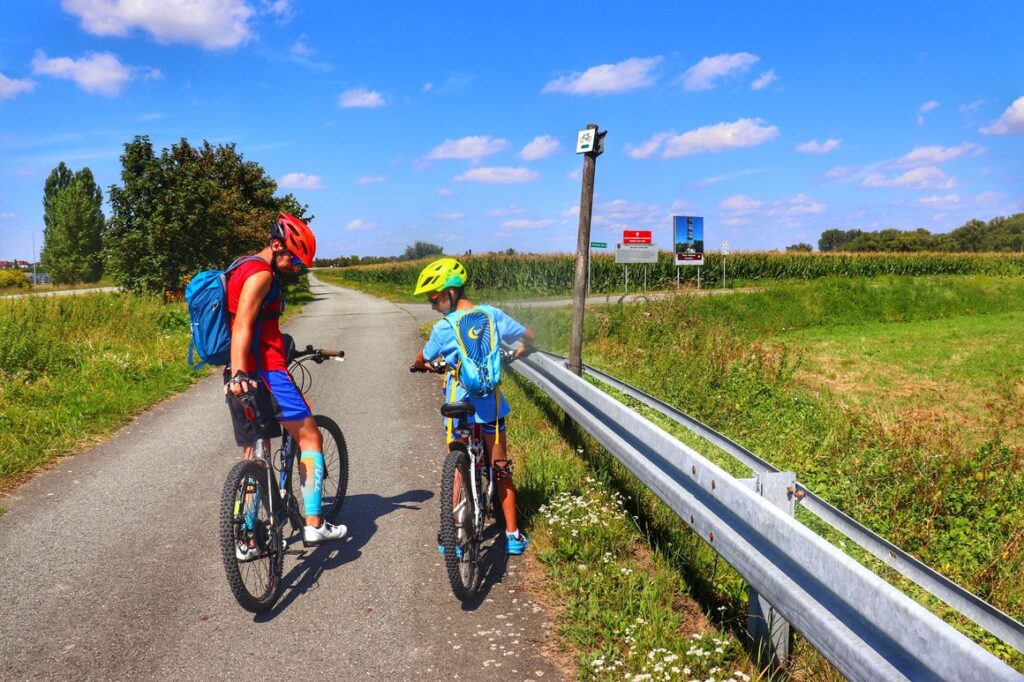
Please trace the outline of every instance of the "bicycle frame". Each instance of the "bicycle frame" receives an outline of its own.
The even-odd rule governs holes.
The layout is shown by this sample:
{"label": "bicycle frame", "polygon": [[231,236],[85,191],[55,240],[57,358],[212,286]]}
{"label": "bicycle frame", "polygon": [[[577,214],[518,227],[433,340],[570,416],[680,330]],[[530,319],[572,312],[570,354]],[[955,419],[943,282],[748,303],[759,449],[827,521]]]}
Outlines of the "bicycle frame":
{"label": "bicycle frame", "polygon": [[267,482],[269,494],[269,512],[277,525],[283,527],[285,522],[290,521],[295,531],[303,527],[304,521],[298,509],[298,502],[291,493],[290,483],[292,466],[292,438],[286,430],[282,438],[281,457],[281,466],[279,470],[274,467],[265,440],[258,441],[253,450],[253,459],[259,462],[267,470]]}
{"label": "bicycle frame", "polygon": [[[486,444],[482,437],[479,423],[467,426],[463,425],[453,429],[453,438],[450,450],[455,443],[464,444],[471,459],[472,474],[470,478],[471,495],[474,507],[473,511],[474,527],[476,533],[481,534],[484,526],[487,505],[493,500],[494,485],[493,472],[487,460],[487,451]],[[483,483],[481,473],[487,473],[487,486],[486,491],[480,490]]]}

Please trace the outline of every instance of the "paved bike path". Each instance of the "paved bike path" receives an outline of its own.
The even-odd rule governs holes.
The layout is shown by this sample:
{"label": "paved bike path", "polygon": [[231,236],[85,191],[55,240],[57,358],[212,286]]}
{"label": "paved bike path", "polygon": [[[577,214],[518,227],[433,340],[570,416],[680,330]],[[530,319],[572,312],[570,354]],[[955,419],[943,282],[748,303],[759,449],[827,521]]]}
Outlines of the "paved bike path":
{"label": "paved bike path", "polygon": [[559,679],[558,670],[538,653],[552,639],[542,611],[519,589],[521,558],[501,559],[482,603],[467,611],[451,594],[436,548],[439,479],[443,436],[438,426],[439,387],[435,378],[409,374],[406,367],[420,344],[417,321],[406,311],[379,299],[315,282],[316,300],[287,326],[299,343],[346,349],[346,362],[312,366],[314,407],[339,421],[348,442],[351,461],[350,491],[340,518],[350,529],[348,540],[285,559],[286,591],[272,613],[256,618],[239,608],[228,591],[218,551],[216,513],[224,477],[237,456],[217,375],[149,410],[101,445],[71,458],[19,488],[2,501],[7,511],[0,523],[0,679],[240,678],[257,675],[336,676],[340,679]]}

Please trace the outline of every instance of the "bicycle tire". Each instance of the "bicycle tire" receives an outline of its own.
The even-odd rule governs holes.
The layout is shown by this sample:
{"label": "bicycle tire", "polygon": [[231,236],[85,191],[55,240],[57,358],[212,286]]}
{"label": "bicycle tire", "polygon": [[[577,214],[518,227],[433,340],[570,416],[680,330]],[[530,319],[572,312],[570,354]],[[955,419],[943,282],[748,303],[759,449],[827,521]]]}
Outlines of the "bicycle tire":
{"label": "bicycle tire", "polygon": [[[346,496],[349,479],[349,458],[345,439],[339,425],[332,419],[323,415],[315,415],[314,418],[322,436],[322,452],[324,459],[324,474],[322,488],[321,517],[328,521],[333,521],[343,505]],[[292,440],[296,451],[293,456],[294,470],[291,480],[291,492],[300,505],[300,512],[304,511],[302,504],[301,481],[298,446]]]}
{"label": "bicycle tire", "polygon": [[[279,596],[284,554],[279,526],[270,513],[266,469],[255,461],[245,460],[236,463],[229,472],[221,497],[219,531],[223,563],[231,592],[243,609],[255,613],[262,613],[272,608]],[[253,545],[256,551],[256,558],[242,562],[235,554],[240,543]],[[245,529],[245,518],[252,512],[252,529]]]}
{"label": "bicycle tire", "polygon": [[[470,482],[470,458],[465,449],[455,446],[448,454],[443,465],[440,499],[440,526],[439,541],[444,550],[445,567],[453,593],[462,601],[470,601],[476,596],[480,583],[479,554],[480,536],[476,531]],[[457,493],[458,501],[453,503]],[[456,483],[456,473],[459,479]]]}

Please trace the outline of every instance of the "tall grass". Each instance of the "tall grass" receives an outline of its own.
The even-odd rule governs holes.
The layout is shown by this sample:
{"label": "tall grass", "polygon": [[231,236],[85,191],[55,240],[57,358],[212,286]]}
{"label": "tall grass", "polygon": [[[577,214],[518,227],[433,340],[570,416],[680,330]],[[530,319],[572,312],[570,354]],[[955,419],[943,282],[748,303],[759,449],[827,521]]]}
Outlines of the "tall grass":
{"label": "tall grass", "polygon": [[[800,253],[744,252],[726,256],[726,282],[791,279],[814,279],[828,277],[874,277],[888,275],[983,275],[1024,276],[1024,254],[870,253]],[[567,254],[544,255],[493,255],[461,258],[469,271],[471,285],[476,289],[516,292],[519,296],[568,294],[572,291],[575,268],[574,256]],[[343,268],[325,271],[329,276],[348,282],[396,286],[411,289],[425,261]],[[621,291],[624,285],[623,266],[615,264],[612,255],[598,254],[592,257],[591,291],[602,293]],[[661,252],[657,263],[648,266],[648,283],[652,288],[665,288],[675,285],[678,272],[671,253]],[[721,285],[723,257],[718,253],[707,253],[701,270],[702,282],[709,286]],[[687,284],[696,284],[697,269],[693,267],[679,268],[680,281]],[[633,287],[641,273],[641,265],[630,268]]]}
{"label": "tall grass", "polygon": [[[187,362],[189,320],[183,303],[163,304],[159,298],[117,292],[64,297],[34,297],[0,302],[0,490],[7,487],[51,458],[95,442],[129,420],[134,413],[187,386],[206,372],[193,372]],[[305,276],[286,288],[287,315],[294,315],[311,297]]]}
{"label": "tall grass", "polygon": [[[845,404],[838,396],[810,392],[792,381],[801,361],[798,350],[771,338],[772,333],[787,328],[935,319],[957,315],[977,315],[1024,309],[1024,281],[1013,278],[898,278],[869,285],[852,279],[783,287],[740,297],[678,298],[630,306],[605,306],[587,311],[585,360],[683,409],[765,457],[779,468],[795,470],[805,484],[862,522],[1010,614],[1024,613],[1024,482],[1024,454],[1006,444],[1006,429],[1021,429],[1022,397],[1020,371],[1015,384],[993,388],[988,435],[980,445],[969,445],[959,436],[960,424],[924,419],[912,411],[890,415]],[[515,312],[517,317],[535,328],[544,346],[563,351],[568,344],[567,312],[535,308]],[[686,546],[686,527],[651,503],[644,513],[666,545]],[[707,574],[712,565],[693,553],[680,554],[682,571]],[[1020,666],[1022,660],[996,645],[992,648]],[[728,580],[712,587],[725,594],[735,589]]]}

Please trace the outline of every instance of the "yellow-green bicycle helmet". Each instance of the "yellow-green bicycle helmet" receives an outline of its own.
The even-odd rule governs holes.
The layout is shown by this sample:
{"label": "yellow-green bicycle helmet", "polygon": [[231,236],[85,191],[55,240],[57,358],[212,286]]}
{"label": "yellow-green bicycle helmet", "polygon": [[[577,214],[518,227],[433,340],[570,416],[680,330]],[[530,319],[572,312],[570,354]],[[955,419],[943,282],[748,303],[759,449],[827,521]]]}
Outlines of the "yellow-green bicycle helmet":
{"label": "yellow-green bicycle helmet", "polygon": [[454,258],[446,257],[435,261],[426,266],[420,273],[414,293],[416,295],[433,292],[439,292],[450,287],[461,287],[466,284],[468,277],[465,267]]}

